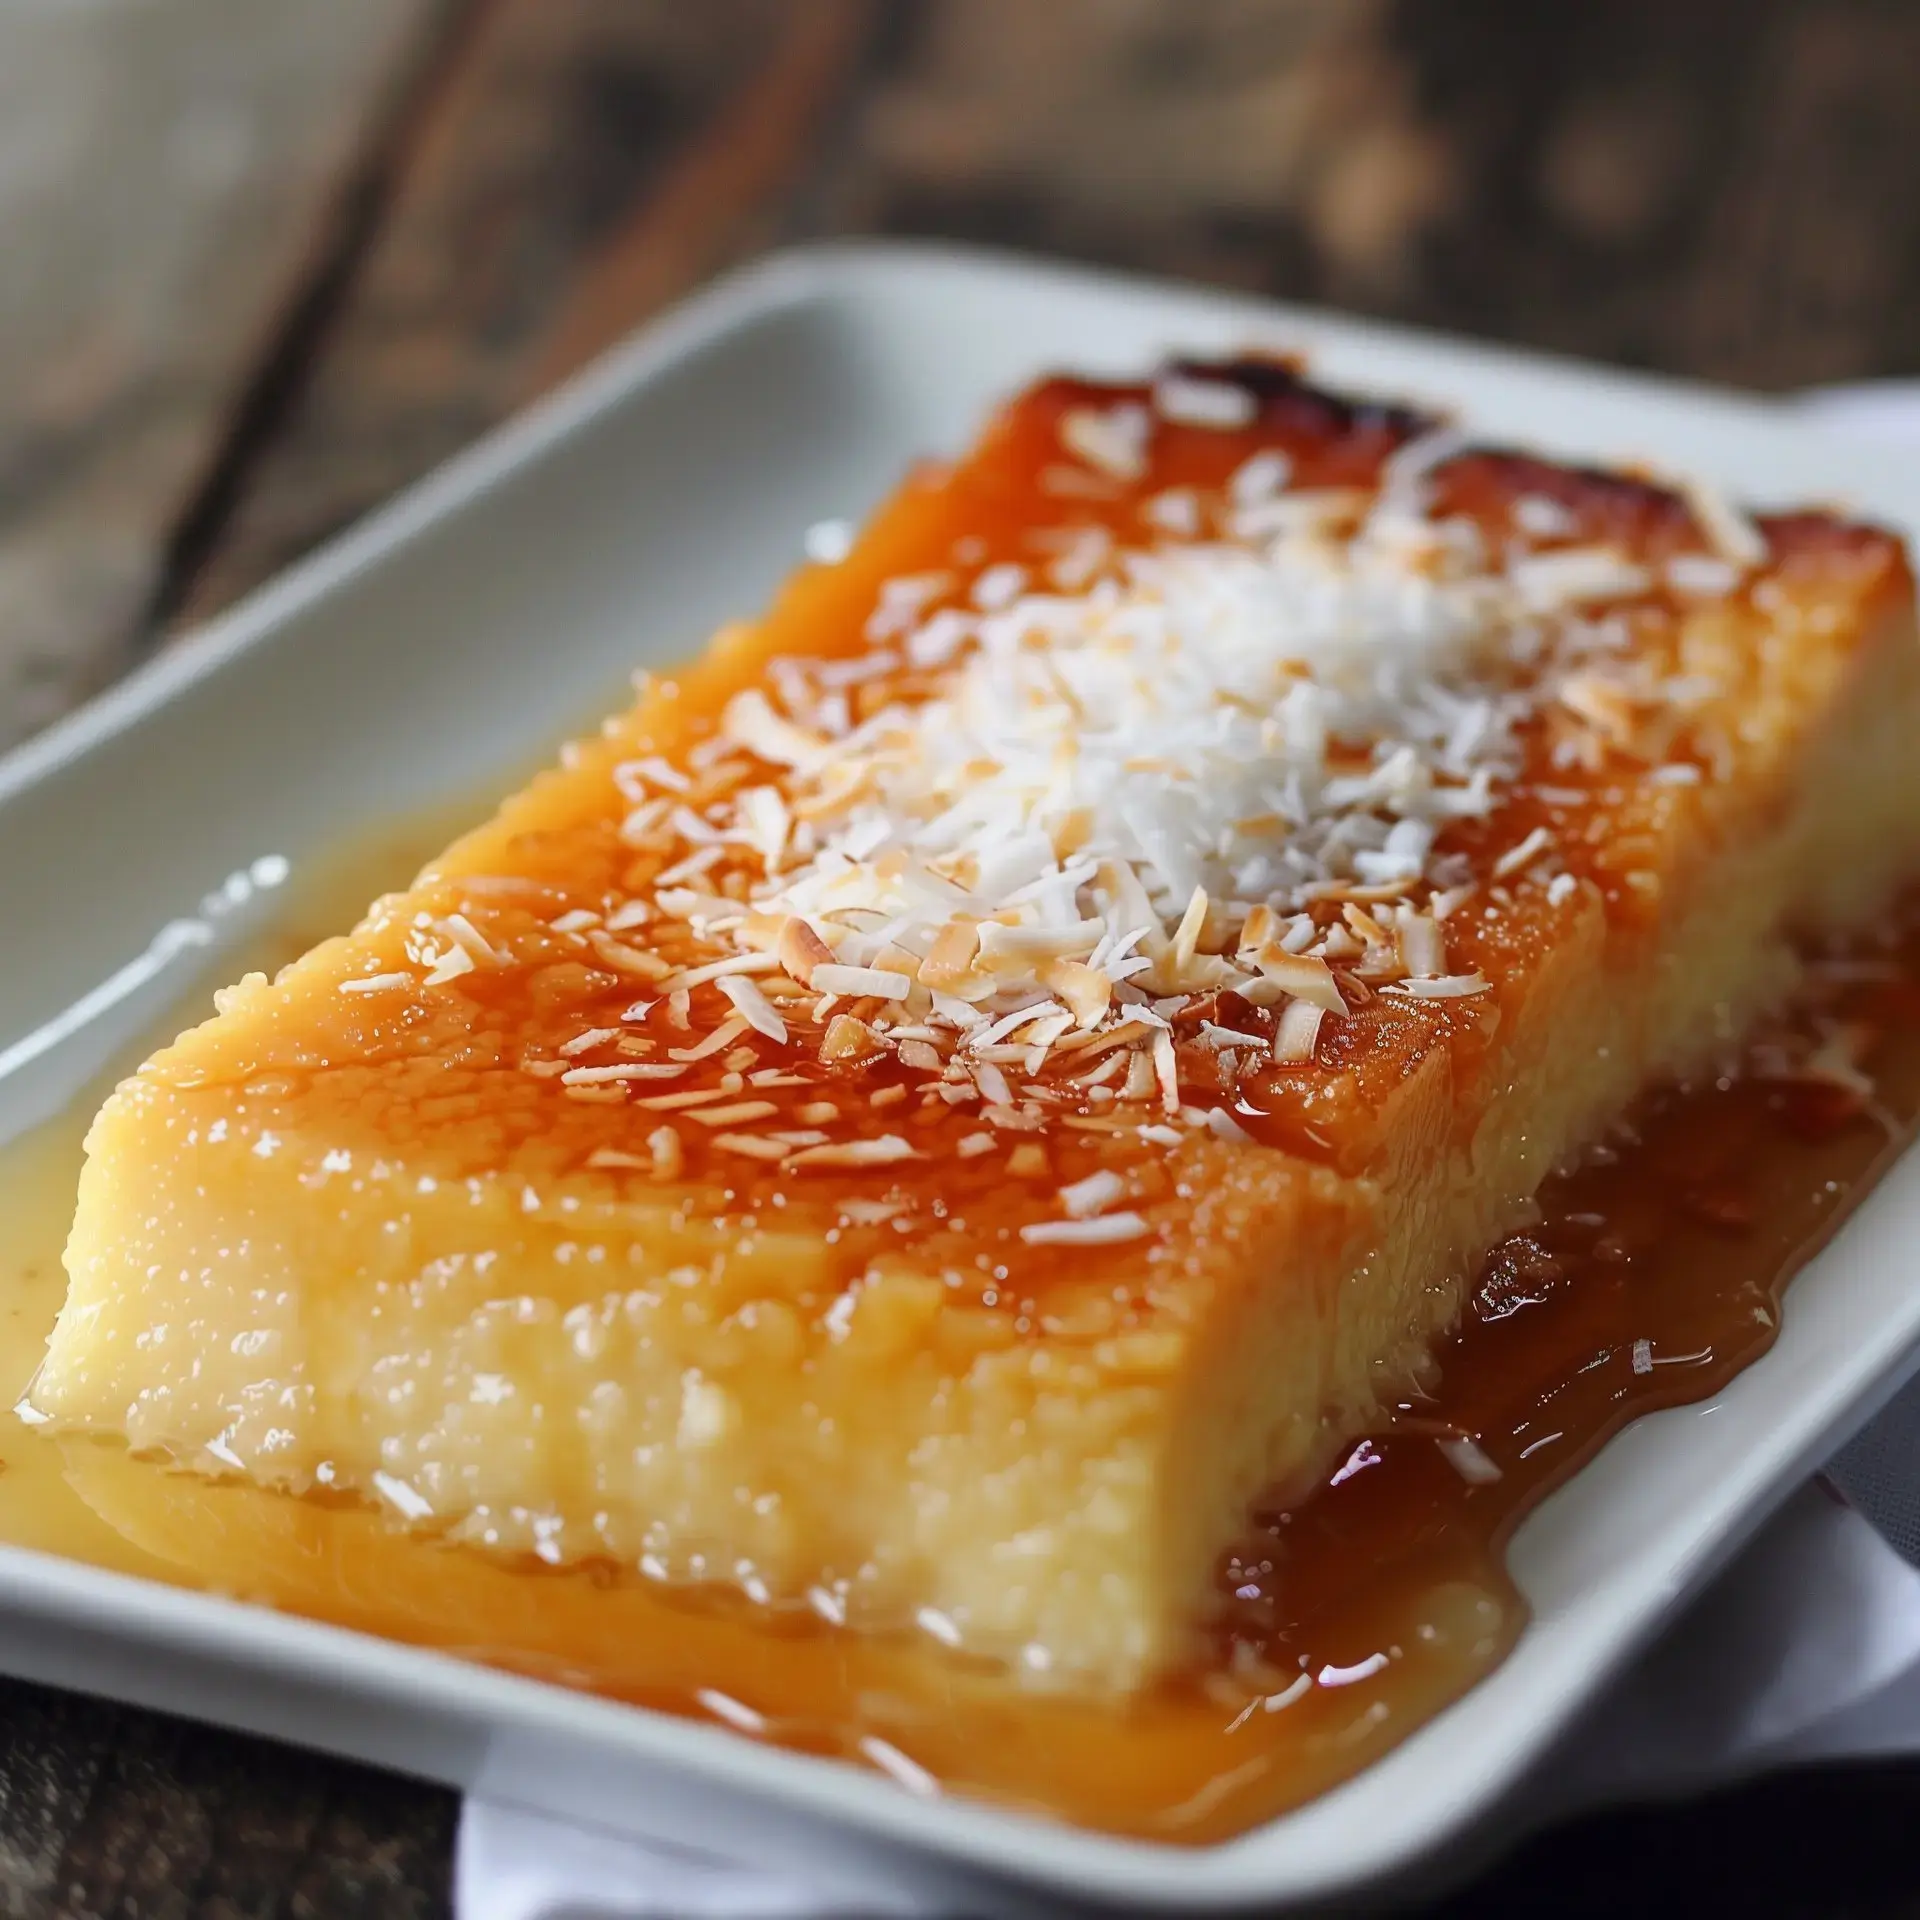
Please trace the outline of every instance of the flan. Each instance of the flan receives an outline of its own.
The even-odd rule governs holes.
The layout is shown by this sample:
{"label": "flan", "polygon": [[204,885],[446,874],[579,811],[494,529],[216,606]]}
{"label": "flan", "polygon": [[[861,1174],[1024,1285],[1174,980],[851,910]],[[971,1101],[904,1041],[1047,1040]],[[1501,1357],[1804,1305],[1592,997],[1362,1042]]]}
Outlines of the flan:
{"label": "flan", "polygon": [[727,630],[365,917],[273,978],[250,976],[115,1092],[94,1123],[67,1258],[70,1290],[24,1413],[209,1475],[363,1502],[453,1547],[738,1593],[861,1631],[921,1634],[1037,1686],[1123,1696],[1195,1658],[1215,1603],[1217,1563],[1257,1498],[1309,1486],[1337,1447],[1420,1388],[1482,1253],[1522,1222],[1545,1175],[1598,1141],[1646,1086],[1711,1070],[1794,985],[1803,951],[1873,924],[1920,856],[1920,664],[1910,567],[1895,536],[1818,512],[1750,516],[1710,487],[1575,470],[1477,445],[1451,425],[1319,393],[1285,363],[1178,363],[1145,383],[1047,380],[1004,409],[964,460],[918,470],[858,538],[832,527],[762,621]]}

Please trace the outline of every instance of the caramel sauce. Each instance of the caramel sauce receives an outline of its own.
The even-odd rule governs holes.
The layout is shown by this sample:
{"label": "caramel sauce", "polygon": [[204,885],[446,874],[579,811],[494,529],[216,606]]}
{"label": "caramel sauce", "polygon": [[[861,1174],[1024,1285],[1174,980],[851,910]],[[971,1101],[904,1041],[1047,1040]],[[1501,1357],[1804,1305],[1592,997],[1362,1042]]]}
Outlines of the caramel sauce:
{"label": "caramel sauce", "polygon": [[[1505,1543],[1536,1503],[1639,1412],[1709,1397],[1775,1338],[1784,1285],[1888,1160],[1920,1111],[1920,913],[1907,914],[1899,942],[1832,976],[1797,1028],[1840,1022],[1873,1036],[1871,1103],[1825,1085],[1738,1077],[1651,1098],[1607,1147],[1542,1191],[1538,1220],[1488,1259],[1461,1330],[1438,1354],[1434,1392],[1344,1453],[1311,1500],[1257,1517],[1220,1572],[1227,1605],[1212,1667],[1115,1709],[1016,1695],[993,1673],[916,1642],[840,1634],[809,1616],[775,1615],[591,1571],[561,1573],[427,1542],[369,1511],[197,1480],[93,1442],[55,1443],[10,1420],[0,1432],[0,1540],[175,1584],[213,1590],[881,1769],[917,1789],[960,1792],[1102,1829],[1194,1843],[1222,1839],[1300,1803],[1363,1768],[1488,1673],[1523,1631],[1527,1607],[1504,1567]],[[62,1117],[0,1152],[2,1395],[10,1406],[30,1375],[64,1290],[59,1253],[94,1087]],[[405,878],[413,849],[387,844],[300,890],[275,936],[220,969],[289,959],[353,902]],[[205,1009],[181,1006],[165,1029]]]}

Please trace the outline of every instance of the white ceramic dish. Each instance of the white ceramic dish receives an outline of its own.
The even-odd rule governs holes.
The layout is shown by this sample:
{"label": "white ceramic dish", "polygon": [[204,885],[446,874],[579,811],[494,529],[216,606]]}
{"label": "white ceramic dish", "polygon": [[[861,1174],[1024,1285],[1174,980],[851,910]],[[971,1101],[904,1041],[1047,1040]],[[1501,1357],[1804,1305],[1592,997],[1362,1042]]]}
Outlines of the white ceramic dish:
{"label": "white ceramic dish", "polygon": [[[180,907],[263,853],[301,857],[519,765],[616,698],[628,669],[685,655],[721,618],[755,610],[817,518],[863,513],[917,454],[960,446],[994,401],[1043,369],[1137,370],[1165,350],[1265,345],[1305,351],[1324,380],[1455,406],[1478,431],[1564,454],[1693,468],[1758,501],[1838,497],[1911,530],[1920,525],[1920,475],[1904,459],[1826,440],[1761,403],[1202,292],[943,250],[860,247],[787,255],[733,279],[648,331],[574,385],[0,766],[0,897],[8,907],[0,1050],[125,964]],[[1524,1526],[1513,1559],[1536,1619],[1498,1673],[1368,1772],[1301,1811],[1225,1846],[1197,1851],[1115,1840],[905,1793],[877,1777],[402,1647],[16,1550],[0,1550],[0,1665],[21,1674],[306,1742],[632,1832],[792,1863],[852,1895],[875,1873],[1015,1894],[1198,1908],[1292,1902],[1414,1885],[1536,1759],[1589,1695],[1896,1380],[1920,1332],[1920,1160],[1897,1169],[1795,1287],[1779,1345],[1712,1403],[1641,1420]],[[0,1081],[0,1137],[80,1081],[98,1058],[81,1042]]]}

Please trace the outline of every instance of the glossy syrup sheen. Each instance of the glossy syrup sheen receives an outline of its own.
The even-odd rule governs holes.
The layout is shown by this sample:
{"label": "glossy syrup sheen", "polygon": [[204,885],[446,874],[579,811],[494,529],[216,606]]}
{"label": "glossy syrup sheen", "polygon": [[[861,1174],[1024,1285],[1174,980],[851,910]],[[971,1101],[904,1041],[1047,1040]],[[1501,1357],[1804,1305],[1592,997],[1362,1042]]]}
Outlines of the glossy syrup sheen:
{"label": "glossy syrup sheen", "polygon": [[[849,1273],[878,1245],[922,1252],[1009,1307],[1095,1276],[1125,1280],[1138,1265],[1138,1248],[1021,1249],[1016,1272],[995,1272],[1009,1225],[1051,1215],[1057,1188],[1103,1169],[1120,1173],[1149,1217],[1170,1214],[1164,1154],[1136,1139],[1138,1115],[1104,1089],[1082,1098],[1063,1052],[1033,1078],[1052,1119],[1042,1141],[1009,1129],[981,1159],[957,1151],[981,1125],[977,1109],[937,1099],[926,1075],[889,1058],[827,1064],[816,1057],[821,1035],[800,1002],[781,1001],[797,1044],[771,1053],[752,1035],[647,1093],[563,1084],[560,1051],[584,1032],[618,1030],[642,985],[551,924],[560,913],[648,897],[685,845],[635,850],[620,831],[628,800],[606,769],[643,750],[678,763],[711,738],[724,705],[780,651],[812,656],[865,649],[868,617],[891,579],[943,580],[922,611],[964,603],[973,580],[1097,529],[1124,546],[1153,543],[1149,503],[1176,489],[1215,499],[1248,456],[1282,449],[1295,487],[1312,492],[1371,487],[1383,460],[1426,424],[1416,414],[1329,398],[1274,362],[1248,361],[1223,369],[1258,401],[1258,417],[1242,431],[1160,424],[1145,472],[1124,483],[1062,466],[1060,423],[1076,406],[1144,402],[1146,388],[1050,380],[1005,410],[970,457],[903,486],[841,564],[800,569],[761,626],[731,630],[569,760],[574,771],[516,795],[505,818],[440,859],[413,904],[474,913],[515,964],[472,973],[436,993],[321,997],[292,1018],[251,1020],[158,1074],[181,1086],[241,1086],[251,1124],[347,1138],[364,1128],[399,1156],[430,1158],[443,1179],[513,1163],[540,1189],[577,1177],[598,1152],[632,1153],[638,1132],[673,1125],[699,1219],[732,1232],[777,1208],[796,1232],[835,1230],[839,1189],[914,1201],[903,1223],[838,1239]],[[1450,967],[1494,982],[1484,996],[1418,1001],[1347,987],[1354,1005],[1321,1033],[1312,1062],[1254,1069],[1230,1086],[1234,1055],[1187,1043],[1203,1019],[1265,1033],[1273,1016],[1233,1001],[1197,1001],[1176,1023],[1182,1080],[1194,1094],[1229,1094],[1243,1128],[1297,1156],[1358,1174],[1376,1156],[1399,1089],[1434,1052],[1450,1056],[1455,1086],[1472,1090],[1489,1041],[1518,1015],[1579,903],[1551,908],[1533,889],[1494,913],[1454,914],[1446,927]],[[1484,868],[1498,851],[1548,829],[1566,871],[1597,888],[1625,966],[1644,903],[1636,887],[1700,792],[1559,766],[1543,719],[1522,728],[1528,770],[1492,817],[1450,823],[1441,844]],[[1676,496],[1634,481],[1476,450],[1444,468],[1436,511],[1473,521],[1493,548],[1512,540],[1515,501],[1549,499],[1568,516],[1568,541],[1612,543],[1650,565],[1698,547],[1699,531]],[[662,1109],[636,1128],[641,1101],[711,1093],[754,1069],[778,1066],[786,1083],[738,1090],[767,1113],[747,1131],[797,1129],[823,1096],[842,1105],[829,1130],[898,1131],[918,1152],[916,1162],[817,1175],[740,1156],[703,1125]],[[1858,613],[1902,592],[1906,568],[1890,536],[1807,514],[1769,518],[1767,588],[1784,591],[1804,568],[1822,594]],[[1687,608],[1663,587],[1635,603],[1634,648],[1678,671]],[[670,966],[699,966],[729,952],[658,914],[626,939]],[[404,914],[358,944],[365,971],[408,970],[418,958]],[[930,676],[906,669],[853,687],[855,711],[928,696]],[[707,1036],[736,1012],[716,982],[692,989],[690,1031]],[[671,1042],[637,1030],[611,1044],[657,1066]],[[653,1182],[600,1168],[593,1183],[606,1192],[647,1193]],[[705,875],[703,889],[748,878],[745,852]],[[1728,597],[1730,632],[1755,615],[1752,585]],[[1684,729],[1663,751],[1675,762],[1698,757],[1702,746]],[[474,884],[505,873],[515,887],[475,899]],[[373,1073],[310,1073],[315,1058]],[[1826,645],[1800,634],[1797,653],[1817,657]],[[582,1053],[576,1064],[606,1066],[614,1053]]]}
{"label": "glossy syrup sheen", "polygon": [[[421,1541],[369,1511],[203,1482],[91,1442],[57,1444],[13,1423],[0,1444],[0,1539],[168,1582],[218,1591],[879,1768],[915,1791],[961,1791],[1094,1827],[1195,1843],[1221,1839],[1310,1798],[1378,1757],[1496,1665],[1525,1625],[1525,1605],[1504,1568],[1504,1546],[1522,1516],[1634,1414],[1711,1395],[1774,1339],[1783,1284],[1885,1162],[1920,1110],[1920,915],[1907,914],[1901,941],[1840,974],[1802,1021],[1848,1022],[1869,1054],[1878,1096],[1866,1105],[1829,1087],[1740,1077],[1651,1100],[1607,1150],[1542,1193],[1539,1221],[1489,1259],[1460,1333],[1440,1354],[1434,1393],[1346,1453],[1312,1500],[1257,1519],[1220,1571],[1227,1608],[1213,1666],[1115,1710],[1031,1698],[921,1642],[855,1638],[803,1617],[771,1617],[595,1572],[559,1573]],[[0,1367],[8,1405],[27,1380],[63,1292],[59,1258],[91,1093],[70,1114],[0,1154],[0,1307],[8,1331]],[[339,907],[404,879],[413,849],[387,843],[307,888],[276,936],[234,963],[275,965],[341,918]],[[1458,1437],[1469,1436],[1500,1476],[1465,1478],[1452,1462]]]}

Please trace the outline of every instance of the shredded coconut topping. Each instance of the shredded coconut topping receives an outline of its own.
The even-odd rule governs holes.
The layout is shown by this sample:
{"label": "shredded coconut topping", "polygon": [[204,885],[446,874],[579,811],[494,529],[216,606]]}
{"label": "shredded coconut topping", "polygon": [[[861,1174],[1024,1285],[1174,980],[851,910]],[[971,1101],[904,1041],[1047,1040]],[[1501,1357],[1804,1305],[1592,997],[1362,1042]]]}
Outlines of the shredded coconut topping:
{"label": "shredded coconut topping", "polygon": [[[942,1019],[979,1049],[1012,1038],[1037,1048],[1116,1016],[1123,988],[1166,996],[1230,987],[1268,1005],[1292,996],[1343,1013],[1326,957],[1445,979],[1444,947],[1431,917],[1392,927],[1369,918],[1329,947],[1307,910],[1328,898],[1412,900],[1445,877],[1434,843],[1449,821],[1489,814],[1518,770],[1517,728],[1540,702],[1539,678],[1524,671],[1550,644],[1548,624],[1598,594],[1639,591],[1646,577],[1611,551],[1579,548],[1495,566],[1471,524],[1423,519],[1414,492],[1430,465],[1415,459],[1347,535],[1308,518],[1254,540],[1175,543],[1114,556],[1081,593],[1027,590],[967,614],[943,607],[905,635],[906,652],[937,627],[953,653],[931,697],[888,701],[856,722],[821,664],[787,663],[784,713],[758,688],[735,697],[724,717],[726,739],[783,771],[791,832],[754,832],[745,799],[733,835],[762,857],[753,910],[786,925],[779,950],[792,977],[824,993],[904,1001],[917,984],[943,996]],[[1236,475],[1236,496],[1270,500],[1286,480],[1284,459],[1252,474],[1258,455]]]}
{"label": "shredded coconut topping", "polygon": [[[1180,371],[1135,400],[1067,407],[1041,488],[1066,502],[1111,501],[1138,484],[1136,545],[1105,524],[1033,529],[1016,558],[962,541],[952,565],[884,582],[854,654],[776,660],[678,765],[644,752],[616,766],[622,844],[652,863],[635,899],[572,909],[549,923],[592,962],[650,994],[619,1015],[657,1037],[590,1028],[561,1047],[564,1090],[677,1114],[699,1145],[793,1169],[879,1169],[920,1155],[907,1132],[845,1137],[913,1097],[902,1124],[955,1114],[961,1159],[1002,1152],[1011,1172],[1049,1173],[1048,1127],[1127,1130],[1171,1148],[1198,1130],[1238,1151],[1252,1142],[1215,1089],[1259,1069],[1314,1070],[1351,1016],[1384,990],[1398,1019],[1465,1020],[1493,984],[1465,961],[1460,928],[1532,891],[1556,909],[1579,893],[1575,839],[1538,812],[1585,799],[1575,780],[1627,752],[1655,786],[1699,781],[1675,717],[1714,692],[1641,659],[1631,625],[1643,595],[1721,590],[1766,555],[1761,531],[1706,489],[1687,495],[1707,548],[1651,570],[1617,547],[1584,541],[1577,513],[1540,493],[1521,496],[1505,529],[1434,509],[1465,441],[1452,427],[1417,433],[1385,460],[1374,484],[1302,485],[1285,449],[1257,448],[1214,486],[1153,487],[1158,440],[1243,429],[1259,414],[1257,396],[1228,378]],[[1154,1231],[1104,1172],[1057,1187],[1062,1216],[1021,1229],[1030,1243],[1101,1245]],[[807,1085],[787,1067],[857,1066],[886,1055],[906,1073],[853,1103],[809,1102],[785,1131],[743,1085]],[[436,928],[429,984],[497,957],[473,924],[456,915]],[[1567,775],[1564,791],[1535,783],[1517,820],[1501,819],[1536,752]],[[685,1141],[665,1126],[647,1137],[653,1169],[680,1168]],[[635,1085],[696,1069],[723,1085],[654,1093]],[[845,557],[839,528],[809,536],[820,561]],[[355,994],[411,983],[399,974],[342,983]],[[608,1054],[657,1047],[665,1058],[636,1065]]]}

